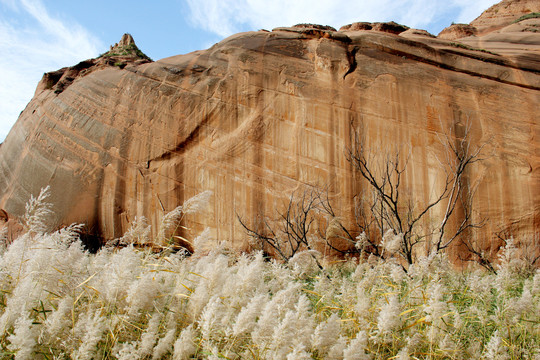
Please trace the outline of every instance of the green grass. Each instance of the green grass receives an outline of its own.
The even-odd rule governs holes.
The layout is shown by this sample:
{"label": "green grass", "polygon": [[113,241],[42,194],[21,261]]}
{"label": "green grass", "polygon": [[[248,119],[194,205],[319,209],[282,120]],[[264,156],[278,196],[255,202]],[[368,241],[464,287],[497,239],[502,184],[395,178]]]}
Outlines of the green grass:
{"label": "green grass", "polygon": [[134,44],[129,44],[131,45],[120,47],[115,48],[114,51],[109,51],[105,53],[100,55],[99,57],[125,56],[134,55],[140,58],[152,61],[152,59],[145,54]]}
{"label": "green grass", "polygon": [[465,44],[453,42],[452,41],[449,45],[454,47],[472,51],[478,51],[486,53],[493,55],[499,55],[495,53],[488,50],[477,48],[475,48]]}
{"label": "green grass", "polygon": [[524,15],[519,18],[512,23],[518,23],[524,20],[535,18],[540,18],[540,13],[531,13]]}

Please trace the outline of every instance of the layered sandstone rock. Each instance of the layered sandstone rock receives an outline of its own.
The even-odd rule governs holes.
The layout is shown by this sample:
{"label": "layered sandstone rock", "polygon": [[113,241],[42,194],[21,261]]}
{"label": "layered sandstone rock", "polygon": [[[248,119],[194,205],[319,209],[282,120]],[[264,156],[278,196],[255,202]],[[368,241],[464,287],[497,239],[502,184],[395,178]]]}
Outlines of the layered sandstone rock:
{"label": "layered sandstone rock", "polygon": [[347,25],[341,27],[340,31],[346,32],[347,31],[352,31],[369,30],[376,31],[385,32],[397,35],[410,29],[406,26],[393,22],[378,22],[374,23],[364,22],[357,22]]}
{"label": "layered sandstone rock", "polygon": [[[507,58],[409,32],[403,36],[377,31],[354,30],[340,31],[325,27],[305,25],[233,35],[207,50],[167,58],[151,63],[99,67],[77,78],[59,92],[45,85],[39,88],[0,149],[0,207],[14,215],[21,215],[28,197],[50,184],[57,225],[82,222],[105,240],[121,236],[136,216],[145,216],[155,228],[164,214],[203,190],[213,190],[212,204],[201,214],[186,217],[184,225],[194,234],[208,226],[215,240],[227,240],[242,248],[246,235],[237,220],[237,214],[253,225],[263,217],[275,220],[293,192],[309,184],[326,187],[338,215],[352,226],[355,198],[367,188],[346,158],[345,151],[351,147],[352,131],[359,131],[368,147],[379,153],[401,150],[411,155],[405,183],[413,205],[425,203],[436,196],[445,178],[439,162],[447,155],[440,139],[446,135],[458,139],[470,125],[471,147],[485,145],[485,160],[476,164],[467,175],[469,185],[477,184],[473,220],[489,219],[485,226],[473,235],[483,250],[496,250],[501,242],[492,242],[501,231],[515,236],[530,246],[537,245],[540,223],[539,119],[537,109],[540,98],[540,65],[522,66]],[[444,209],[436,209],[423,226],[438,221]]]}
{"label": "layered sandstone rock", "polygon": [[540,18],[533,18],[510,24],[498,30],[479,36],[471,36],[458,39],[459,43],[464,44],[473,48],[482,49],[489,51],[502,56],[520,66],[535,69],[540,65]]}
{"label": "layered sandstone rock", "polygon": [[479,17],[472,21],[470,25],[474,26],[480,33],[485,33],[497,30],[510,24],[525,15],[532,13],[540,13],[540,2],[536,0],[504,0],[494,5],[482,13]]}
{"label": "layered sandstone rock", "polygon": [[438,38],[446,40],[453,40],[465,37],[476,35],[477,31],[475,27],[468,24],[452,24],[452,25],[444,29],[439,33]]}
{"label": "layered sandstone rock", "polygon": [[540,65],[540,2],[533,0],[505,0],[492,6],[470,24],[455,24],[445,29],[438,35],[438,39],[452,40],[456,46],[461,46],[465,48],[489,52],[502,56],[522,68],[537,69]]}

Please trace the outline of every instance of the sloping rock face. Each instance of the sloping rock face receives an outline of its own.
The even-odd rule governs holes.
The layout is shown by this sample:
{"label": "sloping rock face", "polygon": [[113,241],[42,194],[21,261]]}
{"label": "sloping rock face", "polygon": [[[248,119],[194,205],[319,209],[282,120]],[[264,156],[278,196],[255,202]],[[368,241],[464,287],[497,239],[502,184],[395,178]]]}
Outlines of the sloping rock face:
{"label": "sloping rock face", "polygon": [[[213,190],[213,203],[202,213],[186,217],[184,225],[195,234],[208,226],[215,240],[228,240],[241,249],[245,244],[245,234],[237,219],[237,214],[253,225],[263,217],[275,220],[293,192],[309,184],[327,187],[334,209],[348,224],[353,222],[355,198],[367,188],[344,155],[352,147],[352,131],[358,131],[368,147],[378,154],[400,150],[410,155],[405,183],[412,204],[421,204],[433,199],[445,178],[439,162],[448,154],[440,139],[446,135],[458,139],[470,125],[471,147],[484,146],[485,159],[474,166],[466,176],[471,185],[481,181],[476,190],[473,220],[489,219],[485,226],[472,235],[484,251],[497,250],[496,234],[505,231],[537,251],[540,222],[540,153],[538,148],[540,85],[540,67],[523,67],[501,56],[457,47],[446,41],[408,32],[409,38],[379,31],[352,30],[338,31],[324,27],[302,26],[234,35],[207,50],[167,58],[151,63],[102,67],[72,81],[61,93],[47,87],[40,87],[0,149],[0,207],[16,216],[22,215],[28,197],[50,184],[57,225],[82,222],[105,240],[121,236],[136,216],[145,216],[156,229],[163,215],[190,197],[205,190]],[[434,210],[425,226],[441,217],[443,209]]]}
{"label": "sloping rock face", "polygon": [[385,32],[395,34],[397,35],[408,30],[408,27],[394,22],[385,22],[381,23],[379,22],[375,23],[363,22],[358,22],[343,26],[340,29],[340,31],[351,31],[368,30]]}
{"label": "sloping rock face", "polygon": [[438,38],[446,40],[453,40],[474,35],[478,32],[476,28],[468,24],[454,24],[449,27],[445,28],[440,34],[439,32]]}
{"label": "sloping rock face", "polygon": [[522,67],[526,67],[531,69],[535,69],[540,66],[540,18],[531,18],[507,25],[497,30],[483,35],[463,37],[457,40],[458,42],[478,49],[483,49],[501,55]]}
{"label": "sloping rock face", "polygon": [[508,25],[514,21],[527,14],[540,12],[540,2],[536,0],[503,0],[488,9],[476,19],[472,21],[470,25],[474,26],[481,33],[485,33],[497,30]]}
{"label": "sloping rock face", "polygon": [[488,9],[481,15],[469,24],[454,24],[445,29],[438,35],[438,39],[453,40],[453,45],[471,49],[480,50],[500,55],[522,68],[527,68],[533,70],[540,67],[540,2],[533,0],[504,0]]}

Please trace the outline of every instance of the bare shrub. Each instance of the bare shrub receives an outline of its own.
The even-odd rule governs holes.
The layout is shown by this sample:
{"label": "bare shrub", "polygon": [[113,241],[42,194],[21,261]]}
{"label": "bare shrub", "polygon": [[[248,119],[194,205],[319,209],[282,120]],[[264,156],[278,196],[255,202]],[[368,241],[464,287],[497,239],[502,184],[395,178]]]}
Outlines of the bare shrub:
{"label": "bare shrub", "polygon": [[[399,236],[400,247],[397,252],[409,265],[415,263],[415,249],[419,244],[428,242],[428,246],[432,252],[438,253],[446,249],[467,230],[482,226],[482,222],[476,223],[472,221],[472,205],[475,189],[466,181],[465,176],[471,166],[477,162],[482,161],[481,152],[484,145],[471,149],[470,124],[467,124],[463,136],[454,138],[447,136],[441,139],[445,152],[445,160],[440,162],[440,168],[444,175],[443,187],[437,191],[433,199],[424,204],[416,205],[412,196],[407,193],[404,176],[409,166],[410,152],[405,153],[399,150],[392,154],[371,152],[358,132],[353,129],[352,147],[347,150],[347,158],[369,189],[358,196],[356,210],[357,224],[361,232],[362,250],[383,259],[390,255],[388,251],[384,252],[390,236]],[[426,230],[422,225],[423,220],[428,217],[434,208],[443,208],[442,217],[440,221]],[[458,226],[450,231],[450,219],[455,219]],[[461,217],[457,215],[458,209],[461,210]]]}

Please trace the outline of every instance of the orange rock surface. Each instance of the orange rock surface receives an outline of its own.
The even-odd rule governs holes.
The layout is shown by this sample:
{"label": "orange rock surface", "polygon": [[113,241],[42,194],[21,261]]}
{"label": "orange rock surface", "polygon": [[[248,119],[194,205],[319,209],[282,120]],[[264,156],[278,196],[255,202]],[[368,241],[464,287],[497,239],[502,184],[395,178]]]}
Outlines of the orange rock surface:
{"label": "orange rock surface", "polygon": [[[230,37],[208,49],[144,64],[132,62],[123,66],[104,66],[77,77],[59,93],[42,83],[0,149],[0,207],[19,217],[29,196],[50,184],[57,225],[83,221],[96,234],[108,239],[121,236],[135,216],[146,216],[154,226],[168,212],[193,195],[209,189],[214,193],[210,206],[201,214],[188,216],[184,224],[193,235],[208,226],[215,240],[229,240],[238,247],[244,247],[246,236],[236,217],[240,215],[252,224],[262,217],[276,218],[293,191],[309,184],[328,187],[335,211],[348,222],[353,217],[354,199],[365,187],[344,154],[351,145],[351,128],[358,130],[374,152],[394,151],[401,145],[411,155],[405,183],[414,203],[421,204],[433,198],[444,180],[439,161],[446,155],[440,140],[446,134],[459,138],[470,123],[473,148],[485,144],[485,160],[476,164],[466,176],[470,184],[479,183],[474,202],[474,220],[487,219],[487,224],[472,235],[484,251],[497,251],[496,233],[512,235],[537,251],[540,228],[540,162],[539,139],[540,67],[536,61],[516,62],[514,57],[494,54],[463,47],[410,30],[400,35],[379,31],[335,29],[305,25],[297,27],[242,33]],[[441,215],[441,209],[434,211],[426,225]],[[540,45],[535,39],[530,47]]]}
{"label": "orange rock surface", "polygon": [[500,29],[517,20],[521,17],[528,14],[540,12],[540,2],[536,0],[504,0],[492,6],[481,14],[479,17],[472,21],[470,25],[474,26],[481,33],[485,33]]}

